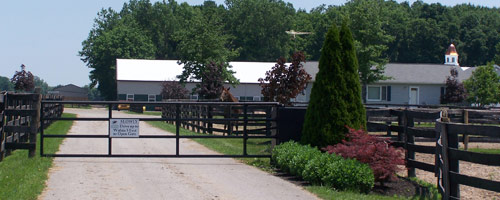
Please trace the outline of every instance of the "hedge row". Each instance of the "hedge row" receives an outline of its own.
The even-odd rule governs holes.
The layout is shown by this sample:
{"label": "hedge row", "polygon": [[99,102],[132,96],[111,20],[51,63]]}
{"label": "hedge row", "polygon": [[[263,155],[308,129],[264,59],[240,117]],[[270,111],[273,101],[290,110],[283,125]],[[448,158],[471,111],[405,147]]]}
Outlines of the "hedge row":
{"label": "hedge row", "polygon": [[275,163],[280,169],[293,175],[301,176],[305,180],[317,185],[326,185],[341,190],[346,190],[357,191],[366,193],[369,192],[374,185],[374,176],[372,171],[369,166],[352,159],[344,159],[343,157],[333,154],[323,153],[314,147],[301,145],[292,141],[277,146],[273,149],[272,158]]}

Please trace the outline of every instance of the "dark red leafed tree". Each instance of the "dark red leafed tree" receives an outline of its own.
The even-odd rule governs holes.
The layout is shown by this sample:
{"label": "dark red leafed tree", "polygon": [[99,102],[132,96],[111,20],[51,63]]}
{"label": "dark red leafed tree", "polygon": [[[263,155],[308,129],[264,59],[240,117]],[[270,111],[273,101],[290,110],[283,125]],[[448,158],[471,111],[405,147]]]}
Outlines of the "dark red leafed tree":
{"label": "dark red leafed tree", "polygon": [[166,81],[162,83],[162,89],[161,94],[163,99],[184,99],[188,98],[188,95],[189,91],[182,85],[179,82],[175,81]]}
{"label": "dark red leafed tree", "polygon": [[447,77],[446,84],[446,89],[444,94],[441,98],[441,103],[445,104],[450,103],[459,103],[463,102],[466,98],[466,92],[463,83],[459,82],[457,79],[458,75],[458,71],[454,68],[451,68],[450,72],[450,76]]}
{"label": "dark red leafed tree", "polygon": [[383,183],[392,180],[396,178],[395,173],[400,170],[397,165],[405,165],[404,154],[404,150],[401,148],[395,148],[391,146],[389,140],[369,135],[362,130],[356,130],[348,127],[349,132],[346,136],[348,140],[343,140],[343,142],[333,146],[328,146],[323,149],[329,153],[334,153],[343,157],[354,159],[367,164],[372,168],[374,174],[375,180],[379,182],[383,185]]}
{"label": "dark red leafed tree", "polygon": [[198,86],[198,93],[202,99],[215,99],[219,98],[222,92],[224,81],[225,80],[223,74],[224,70],[222,64],[218,64],[214,62],[210,62],[205,68],[201,78],[202,78],[201,82]]}
{"label": "dark red leafed tree", "polygon": [[21,66],[21,71],[16,71],[11,81],[14,85],[14,89],[17,91],[33,91],[35,86],[34,77],[32,73],[28,71],[25,70],[26,67],[23,63]]}
{"label": "dark red leafed tree", "polygon": [[295,52],[292,56],[292,62],[290,66],[286,66],[286,59],[282,57],[278,59],[276,64],[271,70],[266,72],[266,77],[258,79],[262,88],[261,92],[263,95],[266,101],[274,101],[279,102],[286,105],[289,105],[291,99],[296,97],[306,88],[307,84],[311,79],[311,77],[305,70],[302,63],[305,62],[305,55],[301,52]]}

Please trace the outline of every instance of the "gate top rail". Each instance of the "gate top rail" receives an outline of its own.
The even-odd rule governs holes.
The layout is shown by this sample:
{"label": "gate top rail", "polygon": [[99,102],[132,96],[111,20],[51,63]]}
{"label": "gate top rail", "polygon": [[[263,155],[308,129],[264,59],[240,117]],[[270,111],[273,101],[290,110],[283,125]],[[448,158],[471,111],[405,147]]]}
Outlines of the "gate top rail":
{"label": "gate top rail", "polygon": [[159,102],[137,101],[71,101],[49,100],[42,100],[42,103],[48,103],[48,104],[52,103],[75,104],[127,104],[154,105],[264,105],[278,106],[282,105],[278,102]]}

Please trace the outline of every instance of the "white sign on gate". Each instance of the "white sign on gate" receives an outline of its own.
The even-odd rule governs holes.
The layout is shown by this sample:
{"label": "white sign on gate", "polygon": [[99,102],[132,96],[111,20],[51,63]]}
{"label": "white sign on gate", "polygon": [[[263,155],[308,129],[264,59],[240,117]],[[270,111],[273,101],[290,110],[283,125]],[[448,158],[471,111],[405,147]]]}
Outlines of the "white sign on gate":
{"label": "white sign on gate", "polygon": [[109,131],[110,137],[139,137],[139,119],[110,119],[109,124],[110,122]]}

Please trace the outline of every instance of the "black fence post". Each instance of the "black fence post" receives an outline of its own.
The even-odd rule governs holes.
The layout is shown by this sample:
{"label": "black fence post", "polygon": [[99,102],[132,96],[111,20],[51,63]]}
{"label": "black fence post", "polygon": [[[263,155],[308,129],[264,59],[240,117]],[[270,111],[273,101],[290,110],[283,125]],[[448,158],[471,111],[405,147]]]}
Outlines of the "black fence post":
{"label": "black fence post", "polygon": [[179,156],[179,144],[180,128],[180,110],[181,112],[180,106],[181,106],[180,104],[176,104],[176,156]]}
{"label": "black fence post", "polygon": [[246,103],[244,106],[244,131],[243,129],[244,136],[243,143],[244,141],[243,151],[243,155],[248,155],[247,152],[247,144],[248,136],[247,132],[248,116],[248,106]]}
{"label": "black fence post", "polygon": [[[414,151],[410,151],[407,144],[414,145],[415,140],[414,135],[409,133],[408,128],[410,127],[414,127],[414,117],[409,115],[407,112],[406,117],[406,121],[405,132],[406,140],[405,144],[407,152],[407,159],[415,160],[415,153]],[[407,165],[407,169],[408,177],[416,177],[416,172],[414,167],[408,166]]]}
{"label": "black fence post", "polygon": [[32,100],[32,107],[31,109],[35,110],[35,116],[31,116],[30,119],[30,124],[29,143],[31,145],[28,152],[28,157],[34,157],[36,152],[36,144],[38,128],[40,120],[41,101],[42,95],[40,94],[41,92],[41,88],[36,88]]}
{"label": "black fence post", "polygon": [[[447,150],[449,153],[449,148],[459,149],[458,148],[459,140],[458,133],[454,132],[447,131],[448,139],[448,146]],[[449,182],[450,186],[450,195],[457,198],[460,198],[460,191],[458,182]],[[457,159],[451,159],[451,157],[448,157],[449,165],[449,169],[450,173],[452,171],[458,174],[459,172],[459,160]]]}
{"label": "black fence post", "polygon": [[6,107],[6,93],[4,94],[0,94],[0,161],[2,161],[5,156],[5,136],[4,131],[5,115],[4,111]]}
{"label": "black fence post", "polygon": [[45,106],[43,102],[40,103],[41,108],[39,112],[40,112],[40,156],[43,157],[45,156],[43,149],[44,145],[44,113],[44,106]]}
{"label": "black fence post", "polygon": [[108,155],[112,155],[112,139],[109,132],[111,124],[110,126],[110,119],[114,118],[112,116],[112,110],[113,104],[109,103],[108,106]]}

